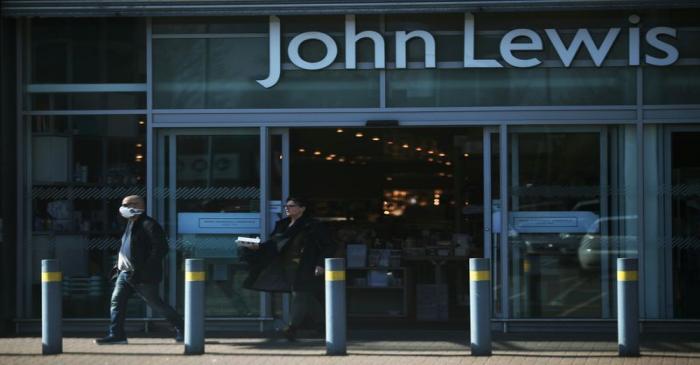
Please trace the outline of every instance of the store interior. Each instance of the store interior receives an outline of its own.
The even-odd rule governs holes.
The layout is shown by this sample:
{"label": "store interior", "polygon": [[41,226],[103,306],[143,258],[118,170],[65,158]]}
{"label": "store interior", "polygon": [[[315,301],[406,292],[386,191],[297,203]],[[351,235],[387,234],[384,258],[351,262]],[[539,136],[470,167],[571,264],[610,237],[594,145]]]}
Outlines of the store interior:
{"label": "store interior", "polygon": [[290,190],[292,195],[304,197],[310,201],[312,214],[326,224],[338,246],[338,253],[347,256],[348,313],[351,324],[379,318],[398,322],[435,321],[468,322],[468,258],[483,256],[483,165],[482,128],[306,128],[291,130],[291,165]]}

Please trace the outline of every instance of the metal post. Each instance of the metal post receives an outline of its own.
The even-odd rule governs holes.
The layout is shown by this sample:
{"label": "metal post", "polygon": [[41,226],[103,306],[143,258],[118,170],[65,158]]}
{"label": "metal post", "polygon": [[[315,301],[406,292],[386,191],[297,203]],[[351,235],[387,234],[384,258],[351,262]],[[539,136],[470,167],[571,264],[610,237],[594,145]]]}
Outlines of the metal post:
{"label": "metal post", "polygon": [[186,259],[185,288],[185,331],[184,336],[185,354],[191,355],[204,354],[204,301],[205,279],[204,260],[200,259]]}
{"label": "metal post", "polygon": [[52,259],[42,261],[42,355],[58,354],[62,353],[62,273],[60,270],[58,260]]}
{"label": "metal post", "polygon": [[490,294],[491,287],[490,272],[490,259],[484,258],[472,258],[469,262],[470,276],[470,314],[471,350],[472,356],[490,356],[492,353],[491,336],[490,319],[490,305],[491,301]]}
{"label": "metal post", "polygon": [[618,308],[618,346],[619,356],[626,357],[639,356],[639,330],[638,285],[638,263],[637,259],[625,258],[617,258],[617,296]]}
{"label": "metal post", "polygon": [[346,355],[346,304],[345,259],[341,258],[329,258],[325,260],[325,284],[326,318],[326,355]]}

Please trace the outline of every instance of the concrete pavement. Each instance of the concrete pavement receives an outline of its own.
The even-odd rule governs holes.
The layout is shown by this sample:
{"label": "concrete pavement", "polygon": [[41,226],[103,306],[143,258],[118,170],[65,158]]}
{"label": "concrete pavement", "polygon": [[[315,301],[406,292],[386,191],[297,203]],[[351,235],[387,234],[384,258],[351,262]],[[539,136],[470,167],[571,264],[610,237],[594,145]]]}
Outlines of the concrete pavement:
{"label": "concrete pavement", "polygon": [[459,331],[351,331],[348,337],[348,355],[340,357],[325,356],[325,340],[305,338],[291,343],[279,338],[241,337],[212,337],[206,339],[206,354],[199,356],[183,355],[183,345],[175,343],[171,337],[163,338],[163,333],[152,336],[129,337],[129,345],[98,346],[92,343],[93,337],[64,337],[62,355],[41,356],[41,337],[0,338],[0,364],[114,364],[123,365],[234,364],[257,365],[290,364],[318,365],[329,364],[375,365],[472,364],[585,364],[665,364],[681,365],[700,364],[700,334],[642,336],[642,356],[638,358],[618,358],[615,335],[608,334],[494,334],[493,357],[471,357],[468,345],[468,333]]}

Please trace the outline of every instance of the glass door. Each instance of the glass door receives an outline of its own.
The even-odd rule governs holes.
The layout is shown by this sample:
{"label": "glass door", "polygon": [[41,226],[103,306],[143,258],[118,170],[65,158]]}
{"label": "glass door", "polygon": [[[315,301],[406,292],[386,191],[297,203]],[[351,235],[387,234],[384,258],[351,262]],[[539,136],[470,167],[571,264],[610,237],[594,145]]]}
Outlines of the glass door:
{"label": "glass door", "polygon": [[265,237],[281,213],[281,197],[287,188],[284,150],[286,131],[272,131],[266,128],[233,128],[212,130],[196,129],[161,130],[158,134],[154,197],[154,213],[164,224],[171,250],[168,260],[168,278],[165,282],[165,291],[169,301],[182,311],[184,303],[184,260],[190,258],[204,258],[206,267],[206,317],[225,318],[260,318],[272,316],[270,296],[243,289],[242,284],[248,273],[246,264],[240,260],[234,241],[237,236]]}
{"label": "glass door", "polygon": [[697,290],[700,286],[700,157],[697,152],[697,147],[700,143],[700,129],[692,128],[670,128],[666,135],[670,148],[669,160],[666,164],[666,180],[670,186],[670,194],[666,194],[666,239],[662,241],[668,256],[672,262],[671,266],[672,310],[673,318],[700,318],[700,294]]}
{"label": "glass door", "polygon": [[[634,126],[574,127],[501,127],[499,129],[486,129],[484,138],[491,143],[491,153],[485,155],[492,172],[489,186],[485,185],[485,229],[492,233],[485,243],[489,248],[494,266],[494,314],[503,318],[611,318],[614,260],[618,257],[633,257],[637,256],[636,241],[637,223],[635,194],[636,170],[635,146],[636,136]],[[493,172],[494,161],[498,161],[498,173]]]}

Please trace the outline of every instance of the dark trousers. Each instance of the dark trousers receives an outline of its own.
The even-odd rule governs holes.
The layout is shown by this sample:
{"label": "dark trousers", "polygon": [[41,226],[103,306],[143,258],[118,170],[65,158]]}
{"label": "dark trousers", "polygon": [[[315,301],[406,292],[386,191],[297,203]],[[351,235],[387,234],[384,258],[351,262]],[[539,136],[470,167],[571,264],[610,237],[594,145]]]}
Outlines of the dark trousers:
{"label": "dark trousers", "polygon": [[310,318],[313,326],[322,326],[323,324],[324,309],[314,292],[306,291],[293,291],[292,294],[290,326],[299,328],[301,326],[305,319]]}
{"label": "dark trousers", "polygon": [[126,337],[124,326],[128,301],[132,293],[135,293],[143,299],[151,308],[164,315],[167,320],[179,331],[184,330],[182,317],[170,306],[161,299],[158,291],[158,285],[142,283],[136,284],[128,283],[130,272],[120,272],[117,277],[111,299],[110,315],[111,319],[109,330],[109,335],[117,337]]}

